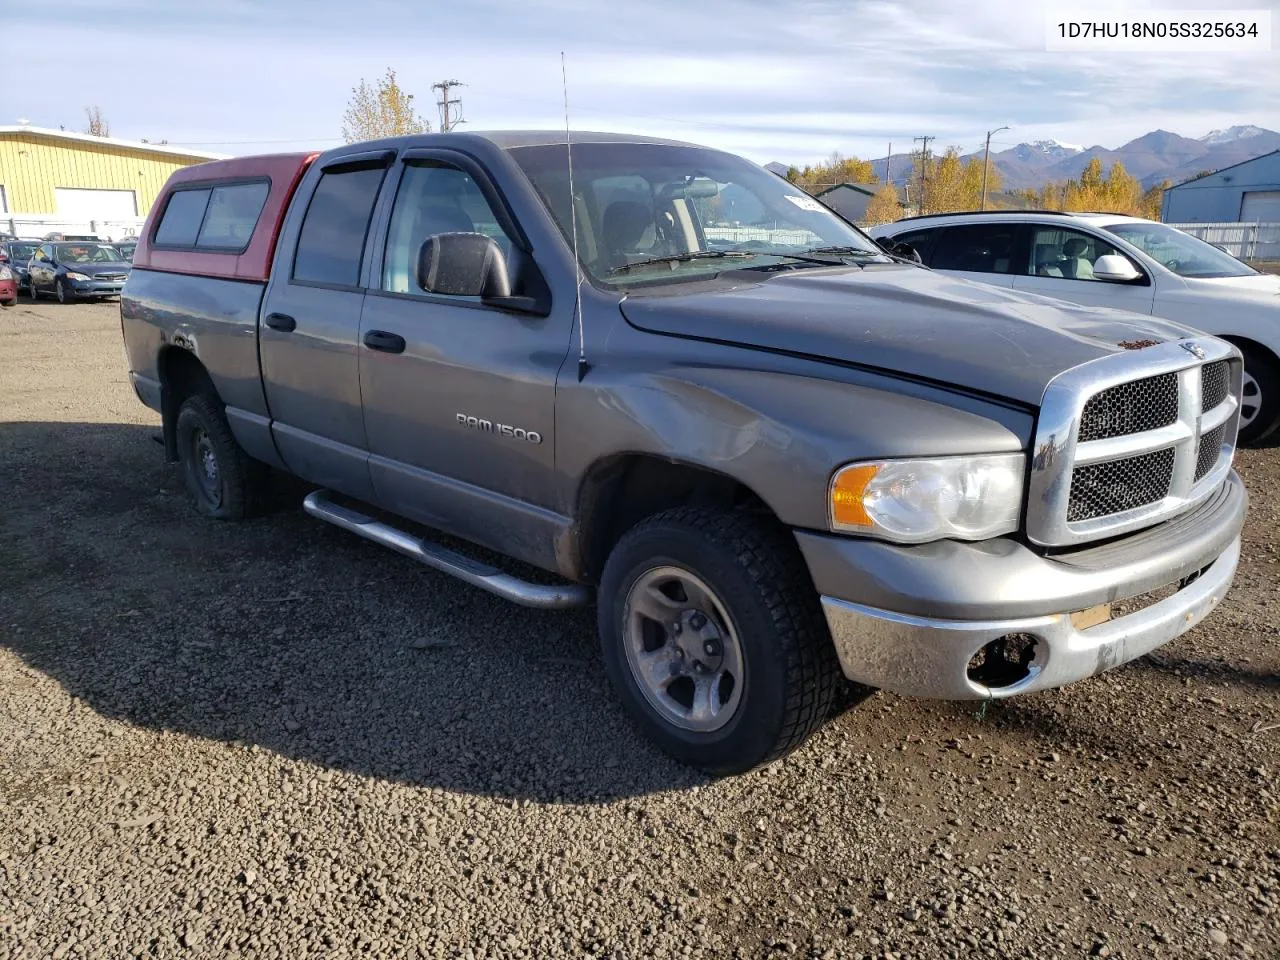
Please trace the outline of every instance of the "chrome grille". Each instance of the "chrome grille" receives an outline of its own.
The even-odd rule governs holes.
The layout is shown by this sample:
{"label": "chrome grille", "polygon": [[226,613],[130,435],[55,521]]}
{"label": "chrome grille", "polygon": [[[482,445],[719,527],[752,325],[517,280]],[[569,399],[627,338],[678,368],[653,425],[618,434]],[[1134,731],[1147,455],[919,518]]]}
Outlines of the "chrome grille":
{"label": "chrome grille", "polygon": [[1089,399],[1082,412],[1077,442],[1083,442],[1153,430],[1173,423],[1177,419],[1179,401],[1177,375],[1173,372],[1126,383],[1101,391]]}
{"label": "chrome grille", "polygon": [[1226,477],[1233,458],[1241,388],[1242,361],[1238,350],[1224,341],[1209,337],[1165,343],[1104,357],[1068,370],[1050,382],[1044,393],[1032,452],[1026,528],[1029,539],[1043,546],[1065,546],[1113,536],[1150,525],[1182,512],[1210,495]]}
{"label": "chrome grille", "polygon": [[1226,431],[1226,425],[1221,425],[1201,435],[1197,452],[1196,465],[1194,473],[1194,480],[1198,482],[1205,476],[1218,460]]}
{"label": "chrome grille", "polygon": [[109,282],[123,282],[126,278],[127,274],[108,274],[102,273],[92,277],[92,279]]}
{"label": "chrome grille", "polygon": [[1201,376],[1202,410],[1207,411],[1215,408],[1226,399],[1228,392],[1229,365],[1225,360],[1206,364],[1201,369]]}
{"label": "chrome grille", "polygon": [[1068,523],[1119,513],[1160,501],[1168,494],[1174,463],[1174,452],[1171,447],[1150,454],[1077,467],[1073,472],[1067,515]]}

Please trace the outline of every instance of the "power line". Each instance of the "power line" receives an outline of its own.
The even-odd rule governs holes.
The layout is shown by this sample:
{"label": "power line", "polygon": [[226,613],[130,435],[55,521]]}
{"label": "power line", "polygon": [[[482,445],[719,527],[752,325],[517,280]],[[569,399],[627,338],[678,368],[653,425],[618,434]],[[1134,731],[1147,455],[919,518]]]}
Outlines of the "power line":
{"label": "power line", "polygon": [[440,110],[441,120],[441,132],[449,132],[458,124],[464,122],[459,115],[453,113],[451,108],[456,105],[460,105],[460,99],[456,98],[451,99],[449,93],[452,88],[465,85],[458,81],[450,79],[432,84],[432,89],[441,91],[441,99],[437,101]]}

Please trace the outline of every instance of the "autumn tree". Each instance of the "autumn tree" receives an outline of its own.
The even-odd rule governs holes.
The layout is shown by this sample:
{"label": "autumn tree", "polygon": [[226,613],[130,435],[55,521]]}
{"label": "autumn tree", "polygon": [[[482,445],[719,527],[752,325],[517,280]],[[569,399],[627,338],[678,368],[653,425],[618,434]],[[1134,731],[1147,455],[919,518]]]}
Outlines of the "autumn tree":
{"label": "autumn tree", "polygon": [[[924,213],[941,213],[974,210],[980,208],[982,191],[982,161],[977,158],[961,159],[959,147],[951,146],[939,157],[916,161],[923,178]],[[988,174],[988,192],[999,192],[1003,183],[993,164]]]}
{"label": "autumn tree", "polygon": [[88,123],[84,132],[97,137],[110,137],[109,125],[100,108],[95,104],[94,106],[85,108]]}
{"label": "autumn tree", "polygon": [[895,221],[902,216],[902,206],[899,200],[896,188],[891,184],[883,184],[875,193],[869,202],[863,217],[864,221],[871,226]]}
{"label": "autumn tree", "polygon": [[349,143],[394,136],[430,132],[430,124],[415,112],[413,103],[414,95],[406,92],[399,86],[395,71],[388,67],[384,77],[371,84],[362,79],[359,85],[352,89],[352,95],[343,118],[342,137]]}
{"label": "autumn tree", "polygon": [[1160,220],[1163,207],[1163,198],[1165,191],[1173,186],[1172,180],[1166,179],[1160,183],[1154,185],[1144,192],[1139,203],[1140,210],[1139,215],[1152,220]]}
{"label": "autumn tree", "polygon": [[811,194],[816,194],[832,186],[844,183],[874,184],[879,182],[871,163],[854,157],[845,157],[837,151],[833,151],[825,161],[799,169],[793,166],[789,168],[787,178],[792,183]]}

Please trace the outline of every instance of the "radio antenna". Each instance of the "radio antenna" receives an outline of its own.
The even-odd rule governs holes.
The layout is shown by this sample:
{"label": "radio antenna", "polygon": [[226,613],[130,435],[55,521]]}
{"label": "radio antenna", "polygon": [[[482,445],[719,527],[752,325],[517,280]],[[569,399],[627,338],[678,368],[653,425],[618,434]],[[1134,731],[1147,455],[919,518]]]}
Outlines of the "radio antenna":
{"label": "radio antenna", "polygon": [[568,184],[572,242],[575,272],[575,310],[577,319],[579,346],[578,371],[578,381],[582,382],[588,369],[585,351],[585,340],[583,306],[581,293],[582,283],[582,270],[579,255],[576,219],[576,201],[574,189],[567,81],[565,62],[565,54],[561,50],[562,82],[565,113],[565,138],[568,167]]}

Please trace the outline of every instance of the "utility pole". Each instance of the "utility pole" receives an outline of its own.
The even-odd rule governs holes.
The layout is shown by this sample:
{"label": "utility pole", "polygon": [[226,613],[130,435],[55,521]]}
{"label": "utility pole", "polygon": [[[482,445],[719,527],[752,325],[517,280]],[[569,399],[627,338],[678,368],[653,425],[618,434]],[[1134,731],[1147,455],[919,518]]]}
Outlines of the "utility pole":
{"label": "utility pole", "polygon": [[452,112],[451,107],[460,104],[460,99],[456,98],[451,99],[449,93],[452,88],[463,86],[459,81],[450,79],[432,84],[432,89],[441,91],[441,99],[437,101],[440,108],[441,122],[441,132],[450,132],[458,123],[465,122],[458,116]]}
{"label": "utility pole", "polygon": [[913,141],[922,141],[920,171],[921,183],[918,213],[924,215],[927,193],[927,177],[929,157],[928,145],[930,140],[937,139],[934,136],[913,137]]}
{"label": "utility pole", "polygon": [[1007,126],[1003,126],[992,131],[987,132],[986,137],[986,142],[984,150],[984,163],[982,187],[981,208],[985,212],[987,196],[987,178],[989,166],[989,157],[991,137],[996,133],[1001,131],[1011,129]]}

